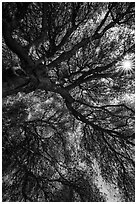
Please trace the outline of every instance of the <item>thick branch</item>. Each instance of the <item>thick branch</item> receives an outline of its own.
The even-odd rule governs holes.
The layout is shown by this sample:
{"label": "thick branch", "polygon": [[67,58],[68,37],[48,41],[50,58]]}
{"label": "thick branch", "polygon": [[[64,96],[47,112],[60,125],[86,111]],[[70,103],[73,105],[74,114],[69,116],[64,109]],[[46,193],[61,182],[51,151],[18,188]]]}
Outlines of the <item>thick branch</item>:
{"label": "thick branch", "polygon": [[119,137],[125,138],[124,135],[116,131],[109,129],[101,127],[95,124],[91,121],[90,121],[84,116],[79,112],[72,107],[72,103],[71,105],[66,99],[66,105],[68,109],[73,115],[76,119],[82,121],[82,122],[91,126],[96,130],[101,131],[99,132],[104,132],[111,135]]}
{"label": "thick branch", "polygon": [[26,68],[30,67],[34,66],[34,64],[32,60],[28,56],[26,51],[25,48],[24,48],[20,45],[17,43],[17,41],[12,37],[11,32],[12,32],[11,27],[4,19],[3,22],[3,36],[6,44],[14,53],[18,55],[18,57],[24,60],[28,65],[29,66],[25,68],[28,69]]}
{"label": "thick branch", "polygon": [[97,28],[95,32],[96,33],[100,32],[99,31],[105,23],[110,12],[110,9],[109,9],[106,14],[105,16],[98,27]]}

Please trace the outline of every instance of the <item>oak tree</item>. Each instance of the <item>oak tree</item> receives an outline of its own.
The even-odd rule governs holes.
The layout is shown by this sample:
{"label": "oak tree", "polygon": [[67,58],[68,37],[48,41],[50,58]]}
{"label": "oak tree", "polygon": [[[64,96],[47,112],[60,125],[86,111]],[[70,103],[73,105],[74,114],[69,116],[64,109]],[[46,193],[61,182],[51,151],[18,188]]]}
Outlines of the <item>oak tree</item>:
{"label": "oak tree", "polygon": [[111,188],[115,189],[121,201],[134,201],[134,141],[135,137],[134,128],[134,57],[135,47],[134,43],[135,17],[135,4],[131,2],[113,2],[107,3],[87,2],[53,2],[11,2],[3,2],[2,7],[2,41],[3,51],[2,61],[3,127],[3,201],[38,202],[47,201],[70,202],[95,202],[106,201],[107,197],[101,189],[99,178]]}

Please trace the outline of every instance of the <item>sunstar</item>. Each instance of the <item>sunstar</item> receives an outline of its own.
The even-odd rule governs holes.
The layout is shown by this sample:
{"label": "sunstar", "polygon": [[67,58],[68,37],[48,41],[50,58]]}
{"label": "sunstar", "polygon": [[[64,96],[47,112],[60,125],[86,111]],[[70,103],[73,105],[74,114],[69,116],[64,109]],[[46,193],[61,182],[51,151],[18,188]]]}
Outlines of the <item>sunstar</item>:
{"label": "sunstar", "polygon": [[119,70],[124,73],[127,74],[131,74],[134,68],[134,61],[131,59],[123,59],[119,67]]}
{"label": "sunstar", "polygon": [[131,71],[133,66],[132,60],[124,60],[122,63],[122,70],[125,72]]}

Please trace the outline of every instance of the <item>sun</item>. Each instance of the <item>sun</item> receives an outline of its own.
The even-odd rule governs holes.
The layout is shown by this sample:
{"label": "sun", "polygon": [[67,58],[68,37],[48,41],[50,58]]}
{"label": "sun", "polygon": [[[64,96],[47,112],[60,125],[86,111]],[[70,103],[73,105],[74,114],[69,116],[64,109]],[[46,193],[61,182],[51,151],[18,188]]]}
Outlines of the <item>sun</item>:
{"label": "sun", "polygon": [[128,57],[128,58],[123,59],[121,63],[120,62],[119,70],[120,72],[125,74],[128,75],[132,74],[134,67],[135,67],[134,60]]}
{"label": "sun", "polygon": [[123,70],[124,71],[126,72],[132,70],[132,65],[133,67],[132,62],[131,60],[125,60],[122,62]]}

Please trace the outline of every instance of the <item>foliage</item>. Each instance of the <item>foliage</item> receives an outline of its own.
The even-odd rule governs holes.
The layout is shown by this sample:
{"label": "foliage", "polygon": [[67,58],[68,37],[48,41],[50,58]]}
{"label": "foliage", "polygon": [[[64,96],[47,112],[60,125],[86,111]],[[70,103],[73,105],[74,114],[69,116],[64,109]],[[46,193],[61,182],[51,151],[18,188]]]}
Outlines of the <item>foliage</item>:
{"label": "foliage", "polygon": [[[72,2],[53,2],[39,3],[25,2],[3,2],[3,57],[2,61],[3,83],[3,201],[14,202],[90,202],[96,202],[107,201],[107,196],[100,187],[99,176],[111,188],[116,188],[121,201],[134,201],[134,177],[134,141],[135,137],[134,129],[134,26],[135,5],[131,2],[123,3]],[[127,69],[124,65],[125,60],[129,61],[130,65]]]}

